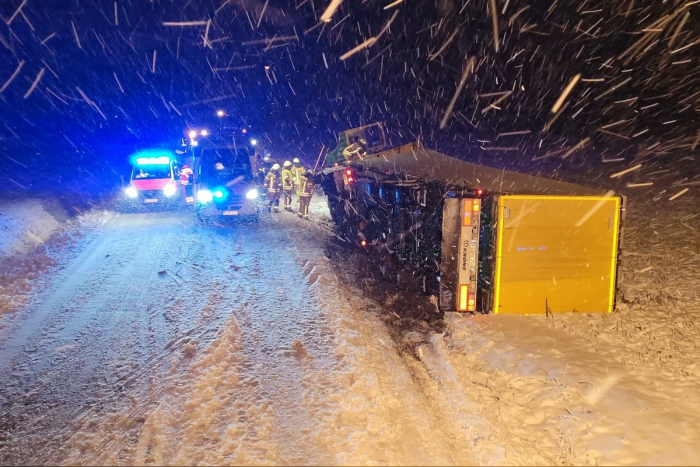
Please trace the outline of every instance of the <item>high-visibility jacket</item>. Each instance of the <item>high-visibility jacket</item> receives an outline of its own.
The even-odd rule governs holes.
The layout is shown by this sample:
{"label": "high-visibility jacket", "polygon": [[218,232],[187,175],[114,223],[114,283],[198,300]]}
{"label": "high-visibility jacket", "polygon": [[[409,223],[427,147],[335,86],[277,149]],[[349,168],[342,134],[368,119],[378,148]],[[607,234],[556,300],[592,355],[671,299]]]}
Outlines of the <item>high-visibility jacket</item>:
{"label": "high-visibility jacket", "polygon": [[315,189],[315,185],[313,177],[308,177],[302,174],[300,180],[299,191],[298,193],[300,197],[311,197],[313,194]]}
{"label": "high-visibility jacket", "polygon": [[343,155],[346,161],[350,161],[358,159],[363,159],[365,154],[363,153],[365,152],[363,146],[358,142],[354,142],[343,150]]}
{"label": "high-visibility jacket", "polygon": [[268,192],[273,193],[279,193],[281,186],[281,177],[278,171],[274,171],[270,170],[265,177],[265,181],[264,185]]}
{"label": "high-visibility jacket", "polygon": [[182,185],[188,185],[189,183],[190,178],[193,174],[193,171],[187,165],[183,165],[181,169],[180,170],[180,176],[179,174],[180,180]]}
{"label": "high-visibility jacket", "polygon": [[292,170],[294,184],[297,188],[299,185],[301,180],[301,176],[304,174],[305,170],[303,166],[299,165],[294,165],[291,170]]}
{"label": "high-visibility jacket", "polygon": [[282,188],[285,190],[292,190],[293,188],[293,175],[292,170],[284,168],[286,169],[282,169],[281,175],[282,183]]}

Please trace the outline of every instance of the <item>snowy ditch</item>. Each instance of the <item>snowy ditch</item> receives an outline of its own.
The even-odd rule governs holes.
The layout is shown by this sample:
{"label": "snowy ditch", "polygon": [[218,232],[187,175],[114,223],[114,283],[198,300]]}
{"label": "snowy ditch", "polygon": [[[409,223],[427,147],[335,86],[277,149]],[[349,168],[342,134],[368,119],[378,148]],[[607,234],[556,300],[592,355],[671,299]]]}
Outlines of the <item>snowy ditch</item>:
{"label": "snowy ditch", "polygon": [[414,376],[422,373],[410,360],[419,360],[434,386],[431,403],[452,407],[452,416],[481,427],[489,442],[503,447],[507,464],[693,464],[700,455],[696,440],[700,437],[700,390],[700,328],[696,323],[700,308],[700,283],[696,277],[700,267],[700,237],[697,233],[697,199],[689,198],[678,204],[659,199],[654,188],[630,193],[619,275],[617,308],[613,314],[558,314],[548,317],[476,316],[449,314],[440,322],[427,300],[397,291],[393,297],[372,279],[359,277],[363,290],[385,302],[379,311],[386,314]]}

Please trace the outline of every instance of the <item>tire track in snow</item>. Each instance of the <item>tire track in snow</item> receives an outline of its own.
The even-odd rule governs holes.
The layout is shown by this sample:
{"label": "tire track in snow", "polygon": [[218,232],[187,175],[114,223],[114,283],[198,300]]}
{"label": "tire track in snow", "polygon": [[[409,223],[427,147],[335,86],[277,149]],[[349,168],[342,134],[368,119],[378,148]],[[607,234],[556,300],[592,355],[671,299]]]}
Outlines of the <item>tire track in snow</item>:
{"label": "tire track in snow", "polygon": [[[153,255],[154,250],[174,249],[187,234],[189,217],[180,215],[166,216],[164,226],[162,216],[123,216],[98,239],[83,246],[83,252],[55,280],[56,285],[43,294],[39,294],[40,316],[24,322],[25,341],[40,349],[29,356],[22,351],[11,365],[21,369],[13,381],[3,388],[2,393],[8,397],[1,410],[12,417],[7,428],[11,431],[6,441],[0,439],[0,460],[21,459],[25,461],[57,458],[57,448],[74,430],[73,419],[88,427],[94,419],[122,406],[130,399],[143,397],[144,380],[150,379],[150,385],[158,385],[170,365],[162,364],[181,348],[167,347],[170,337],[189,333],[206,344],[223,317],[216,314],[194,321],[201,298],[207,299],[209,291],[206,286],[217,273],[206,272],[198,278],[202,293],[184,297],[183,309],[194,310],[180,317],[169,327],[160,316],[170,305],[171,288],[156,274],[170,257]],[[31,408],[38,404],[45,408],[40,421]],[[136,293],[131,290],[139,282],[149,285]],[[109,312],[117,305],[117,313]]]}

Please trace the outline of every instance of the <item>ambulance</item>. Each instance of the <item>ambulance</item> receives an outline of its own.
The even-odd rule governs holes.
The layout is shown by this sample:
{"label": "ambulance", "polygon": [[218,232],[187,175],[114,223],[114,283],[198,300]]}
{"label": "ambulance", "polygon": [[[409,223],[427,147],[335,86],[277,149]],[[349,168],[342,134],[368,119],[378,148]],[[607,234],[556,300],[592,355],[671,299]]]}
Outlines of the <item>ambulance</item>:
{"label": "ambulance", "polygon": [[166,150],[145,150],[134,155],[131,161],[133,167],[129,184],[124,191],[125,196],[132,204],[141,206],[176,205],[182,201],[180,181],[178,164],[171,152]]}

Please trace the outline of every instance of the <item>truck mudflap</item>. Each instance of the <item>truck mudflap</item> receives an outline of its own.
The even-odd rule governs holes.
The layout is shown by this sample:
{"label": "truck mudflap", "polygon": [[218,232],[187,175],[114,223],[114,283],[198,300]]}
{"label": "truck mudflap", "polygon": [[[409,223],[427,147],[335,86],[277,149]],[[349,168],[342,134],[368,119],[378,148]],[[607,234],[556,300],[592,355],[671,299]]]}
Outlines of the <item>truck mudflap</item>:
{"label": "truck mudflap", "polygon": [[477,198],[447,198],[444,203],[443,211],[442,246],[440,268],[440,308],[444,311],[475,312],[477,308],[477,285],[479,261],[479,247],[481,199]]}

